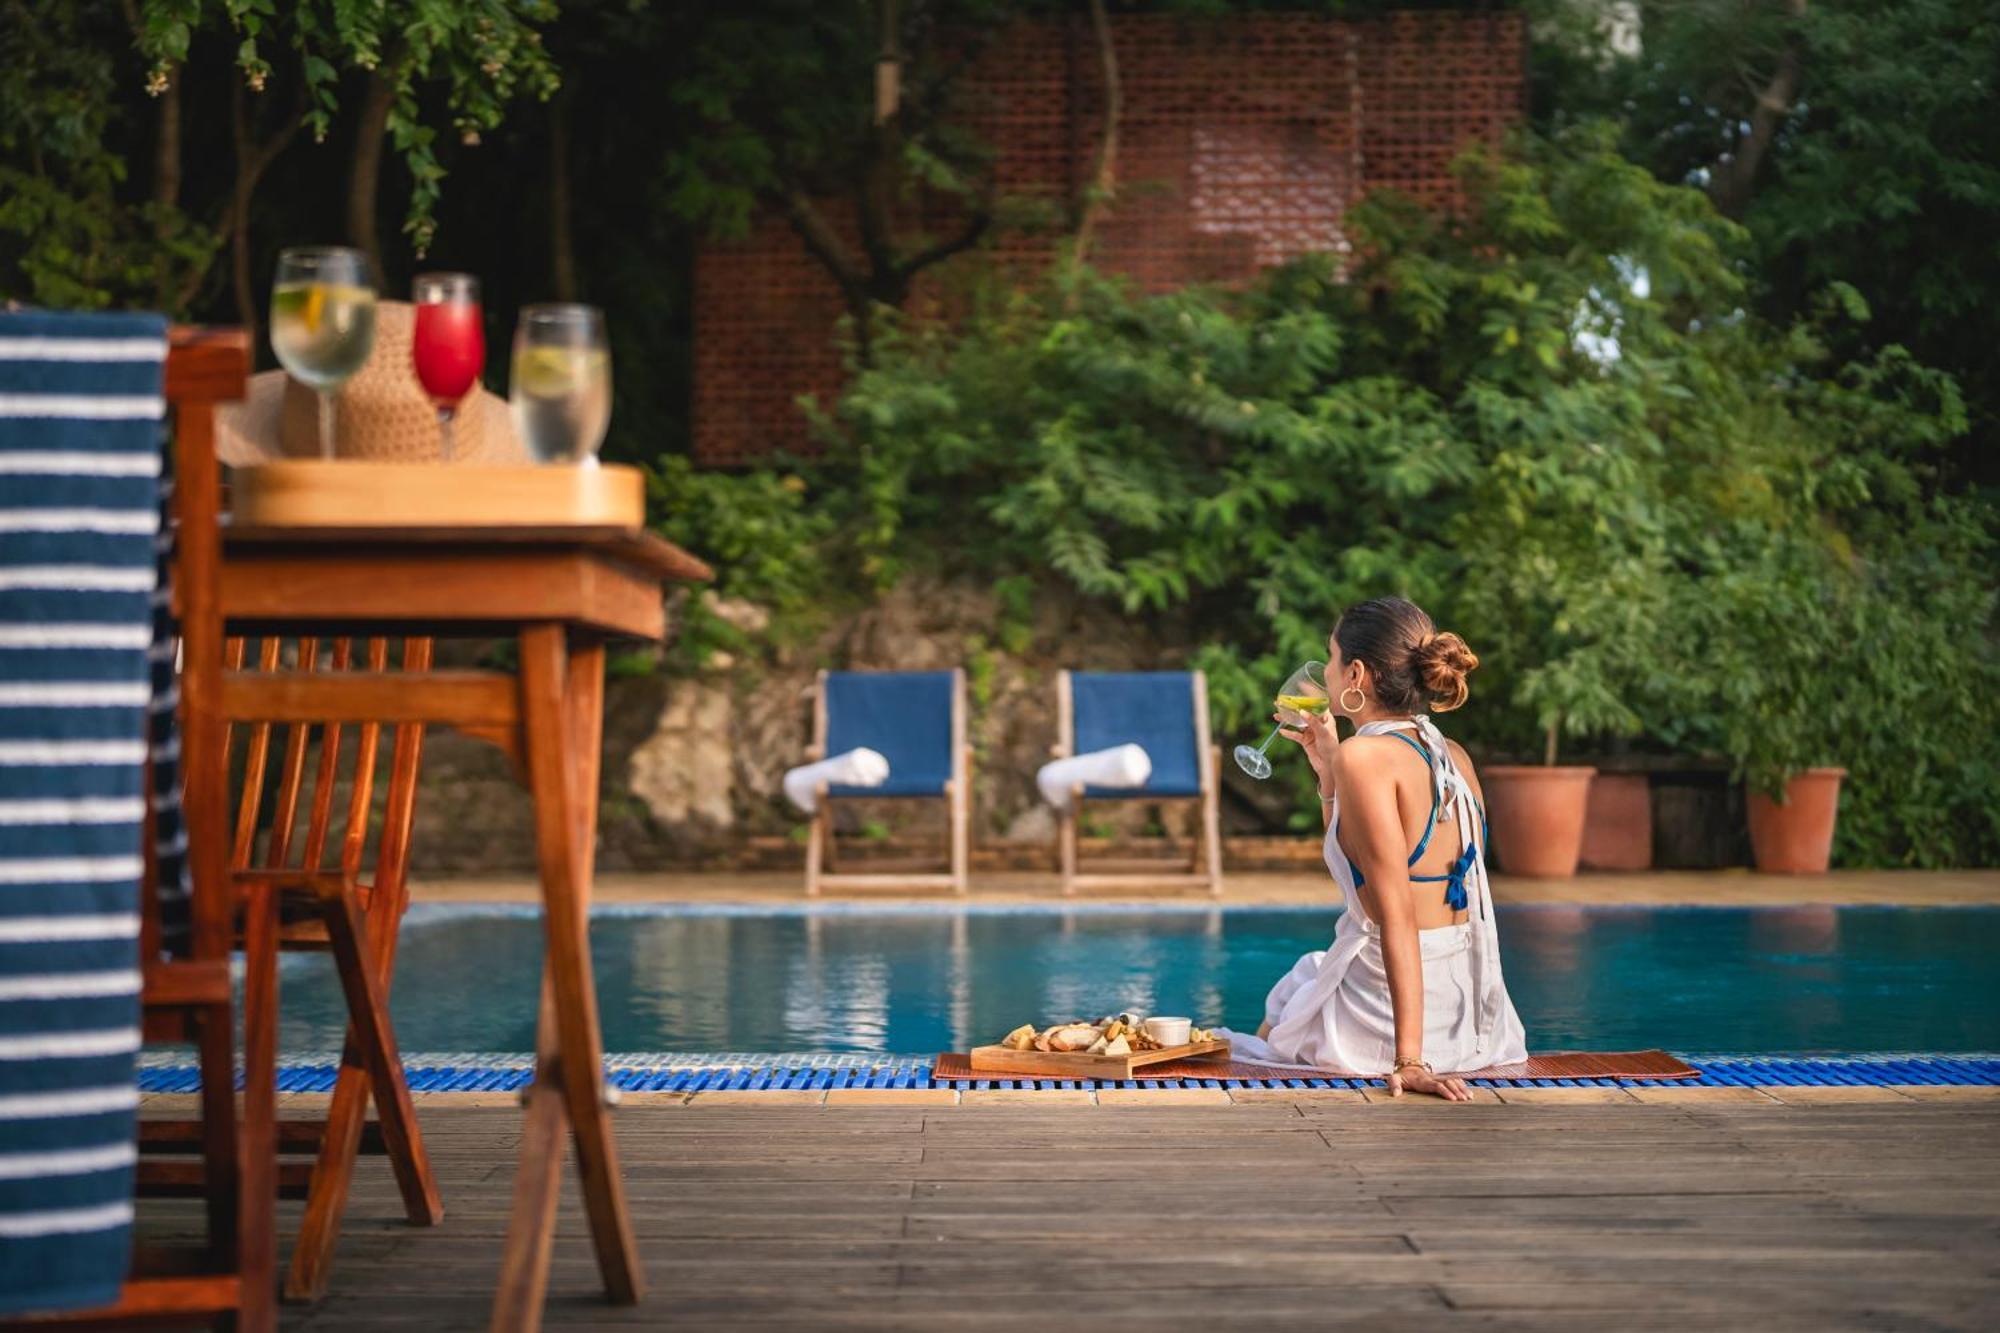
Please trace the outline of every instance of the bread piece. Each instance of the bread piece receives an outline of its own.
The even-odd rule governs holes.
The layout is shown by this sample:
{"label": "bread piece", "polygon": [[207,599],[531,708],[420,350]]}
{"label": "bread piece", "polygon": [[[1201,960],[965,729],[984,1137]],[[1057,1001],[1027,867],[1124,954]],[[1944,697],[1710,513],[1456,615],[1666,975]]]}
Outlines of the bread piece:
{"label": "bread piece", "polygon": [[1070,1024],[1057,1029],[1049,1034],[1049,1049],[1060,1052],[1086,1049],[1099,1038],[1099,1032],[1094,1026],[1087,1024]]}

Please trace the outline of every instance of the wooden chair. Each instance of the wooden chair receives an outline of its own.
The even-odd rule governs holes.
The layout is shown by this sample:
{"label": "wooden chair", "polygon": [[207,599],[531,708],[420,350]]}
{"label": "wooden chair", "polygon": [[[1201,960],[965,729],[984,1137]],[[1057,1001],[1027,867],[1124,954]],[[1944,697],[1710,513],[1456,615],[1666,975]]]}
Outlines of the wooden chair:
{"label": "wooden chair", "polygon": [[[240,1114],[233,1094],[235,1033],[230,971],[238,895],[228,875],[227,813],[218,797],[224,787],[221,693],[224,647],[219,601],[219,476],[213,445],[214,406],[241,397],[249,365],[248,339],[241,331],[177,329],[171,335],[164,390],[173,415],[179,545],[175,592],[181,624],[181,751],[185,790],[196,795],[185,807],[191,892],[184,921],[163,922],[151,817],[145,832],[147,891],[141,894],[142,1015],[146,1040],[193,1043],[202,1072],[201,1117],[188,1144],[199,1156],[194,1162],[140,1162],[136,1178],[140,1193],[198,1194],[205,1202],[206,1240],[197,1246],[135,1245],[132,1273],[113,1305],[32,1322],[120,1326],[160,1318],[230,1324],[248,1333],[276,1328],[275,1225],[276,1004],[257,1008],[257,996],[275,997],[276,967],[246,969],[245,1080]],[[247,928],[261,940],[275,928],[275,913],[253,910]],[[169,934],[176,938],[171,954],[162,947]]]}
{"label": "wooden chair", "polygon": [[[1219,814],[1220,751],[1211,744],[1205,677],[1202,672],[1075,673],[1065,670],[1058,677],[1058,741],[1050,753],[1058,759],[1134,742],[1146,749],[1153,766],[1148,783],[1135,789],[1073,787],[1067,808],[1059,812],[1059,864],[1063,894],[1070,897],[1080,888],[1178,886],[1200,887],[1219,897],[1223,888]],[[1179,860],[1124,873],[1084,872],[1079,868],[1077,827],[1084,800],[1132,800],[1198,803],[1201,827],[1184,870]]]}
{"label": "wooden chair", "polygon": [[[267,890],[276,896],[277,930],[256,944],[284,951],[331,951],[351,1018],[328,1115],[319,1121],[287,1120],[280,1128],[279,1150],[317,1152],[310,1174],[287,1163],[279,1166],[280,1197],[306,1197],[307,1205],[283,1290],[288,1300],[315,1300],[324,1293],[358,1151],[387,1152],[411,1224],[436,1225],[443,1209],[416,1122],[387,1007],[400,921],[407,906],[410,841],[424,730],[420,722],[392,728],[390,762],[372,877],[363,877],[383,726],[372,722],[355,726],[344,799],[342,795],[343,725],[254,721],[229,727],[224,761],[239,729],[246,737],[230,866],[239,893]],[[258,639],[254,670],[297,677],[356,670],[381,673],[389,666],[390,642],[382,637],[368,640]],[[432,664],[431,640],[405,639],[398,664],[406,672],[423,672]],[[231,679],[239,677],[252,656],[248,642],[231,639],[224,654]],[[363,1136],[371,1094],[380,1114],[380,1134]],[[337,800],[344,812],[330,864],[329,843]],[[253,938],[247,928],[242,943],[248,957]],[[246,961],[253,970],[268,963],[260,958]]]}
{"label": "wooden chair", "polygon": [[[947,887],[962,896],[968,889],[972,755],[967,739],[964,671],[942,672],[820,672],[813,689],[812,761],[865,746],[881,752],[890,762],[890,777],[880,788],[819,786],[808,838],[805,890],[812,897],[826,887],[861,889]],[[831,803],[837,799],[944,799],[948,826],[945,870],[939,872],[923,866],[892,871],[880,865],[868,872],[840,872]]]}
{"label": "wooden chair", "polygon": [[[307,1205],[285,1290],[295,1300],[323,1293],[357,1154],[364,1147],[389,1154],[411,1222],[432,1225],[443,1216],[388,1020],[387,991],[407,888],[409,846],[423,729],[418,723],[395,725],[372,880],[362,878],[383,727],[362,723],[344,748],[340,725],[232,723],[229,684],[253,655],[248,642],[222,639],[218,600],[220,483],[212,446],[212,404],[227,398],[207,369],[231,336],[177,333],[168,366],[168,396],[177,408],[178,608],[181,620],[184,787],[193,896],[186,925],[163,923],[159,894],[146,894],[142,955],[154,960],[172,936],[175,956],[148,965],[143,996],[148,1040],[195,1040],[203,1072],[201,1116],[194,1120],[147,1120],[140,1125],[139,1193],[208,1199],[211,1240],[205,1257],[142,1248],[118,1306],[68,1317],[70,1322],[114,1322],[168,1312],[235,1320],[239,1328],[275,1327],[275,1199],[304,1196]],[[276,1122],[277,955],[291,949],[332,951],[352,1019],[326,1120]],[[253,653],[257,671],[386,670],[389,640],[262,640]],[[232,947],[244,950],[244,1096],[240,1125],[228,1093],[233,1081],[228,962]],[[233,838],[227,815],[231,750],[239,732],[245,743]],[[419,672],[430,666],[430,640],[404,641],[400,667]],[[352,755],[335,855],[329,853],[343,753]],[[371,1093],[380,1105],[380,1134],[363,1134]],[[317,1162],[279,1162],[283,1151],[317,1152]]]}

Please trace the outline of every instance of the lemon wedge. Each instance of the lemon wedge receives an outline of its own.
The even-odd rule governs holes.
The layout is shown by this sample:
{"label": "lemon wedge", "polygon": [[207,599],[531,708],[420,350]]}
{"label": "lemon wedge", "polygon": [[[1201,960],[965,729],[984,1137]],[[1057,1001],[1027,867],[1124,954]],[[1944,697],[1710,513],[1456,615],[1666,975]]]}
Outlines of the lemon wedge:
{"label": "lemon wedge", "polygon": [[582,391],[606,360],[605,353],[596,349],[543,346],[523,349],[516,359],[514,369],[515,382],[529,395],[542,398],[558,398]]}

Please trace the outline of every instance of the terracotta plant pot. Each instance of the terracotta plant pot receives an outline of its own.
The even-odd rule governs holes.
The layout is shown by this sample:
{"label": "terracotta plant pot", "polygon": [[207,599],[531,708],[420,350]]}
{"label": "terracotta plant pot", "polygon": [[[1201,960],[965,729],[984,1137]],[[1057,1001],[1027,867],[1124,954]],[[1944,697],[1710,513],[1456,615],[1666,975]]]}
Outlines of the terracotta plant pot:
{"label": "terracotta plant pot", "polygon": [[1789,780],[1782,804],[1757,790],[1748,794],[1747,813],[1755,865],[1758,872],[1777,874],[1822,873],[1829,869],[1831,845],[1837,817],[1839,789],[1847,770],[1836,767],[1808,769]]}
{"label": "terracotta plant pot", "polygon": [[1642,871],[1652,867],[1653,839],[1650,780],[1644,773],[1599,773],[1590,786],[1580,862],[1585,868],[1614,871]]}
{"label": "terracotta plant pot", "polygon": [[1501,766],[1484,769],[1481,775],[1487,796],[1492,840],[1500,868],[1507,874],[1547,878],[1573,877],[1579,864],[1590,790],[1596,769],[1582,766]]}

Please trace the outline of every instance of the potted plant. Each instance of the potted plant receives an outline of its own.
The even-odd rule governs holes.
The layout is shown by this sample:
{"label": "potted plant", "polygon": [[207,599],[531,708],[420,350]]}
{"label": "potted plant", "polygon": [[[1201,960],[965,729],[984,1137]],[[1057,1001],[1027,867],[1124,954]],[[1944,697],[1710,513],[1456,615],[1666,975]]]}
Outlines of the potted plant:
{"label": "potted plant", "polygon": [[[1499,719],[1517,753],[1539,741],[1540,763],[1482,765],[1494,861],[1506,874],[1569,878],[1578,868],[1596,768],[1558,762],[1563,739],[1635,734],[1643,728],[1637,701],[1657,672],[1665,587],[1655,544],[1639,539],[1651,516],[1645,505],[1632,503],[1635,472],[1604,451],[1566,440],[1543,451],[1559,463],[1567,487],[1555,496],[1533,494],[1534,503],[1493,504],[1465,526],[1467,623],[1476,627],[1487,683],[1509,707],[1512,719]],[[1623,506],[1633,521],[1613,527],[1601,517],[1615,506]],[[1529,489],[1502,482],[1493,488],[1504,500]]]}
{"label": "potted plant", "polygon": [[1482,770],[1493,850],[1499,869],[1513,875],[1566,878],[1577,872],[1596,767],[1557,763],[1562,734],[1582,735],[1632,729],[1637,720],[1619,697],[1605,669],[1607,655],[1584,647],[1523,673],[1515,693],[1517,704],[1533,709],[1544,741],[1541,764],[1489,765]]}
{"label": "potted plant", "polygon": [[1852,652],[1858,629],[1844,614],[1843,585],[1806,542],[1766,539],[1736,570],[1721,569],[1699,589],[1699,609],[1694,615],[1712,744],[1731,760],[1746,789],[1746,810],[1755,869],[1763,873],[1820,873],[1829,869],[1844,768],[1836,766],[1845,727],[1868,724],[1862,716],[1849,717],[1856,696],[1869,693],[1853,676],[1866,665]]}

